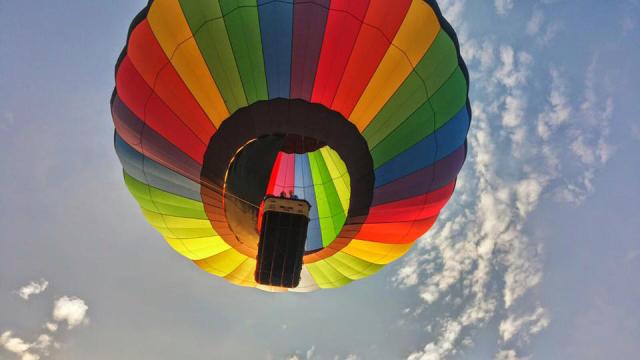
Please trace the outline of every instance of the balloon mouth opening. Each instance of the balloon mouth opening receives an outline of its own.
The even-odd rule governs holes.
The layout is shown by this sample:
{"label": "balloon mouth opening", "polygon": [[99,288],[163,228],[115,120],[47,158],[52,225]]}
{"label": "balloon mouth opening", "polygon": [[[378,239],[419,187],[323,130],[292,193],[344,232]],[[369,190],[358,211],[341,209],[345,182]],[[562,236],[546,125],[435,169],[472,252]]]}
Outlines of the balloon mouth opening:
{"label": "balloon mouth opening", "polygon": [[366,219],[372,201],[374,180],[373,162],[366,142],[356,127],[340,114],[321,105],[297,99],[278,99],[257,102],[237,111],[222,123],[208,144],[201,173],[201,195],[209,221],[216,232],[226,243],[246,256],[256,259],[259,241],[260,208],[266,195],[294,195],[311,203],[312,213],[305,250],[304,263],[310,263],[321,260],[339,251],[350,243]]}
{"label": "balloon mouth opening", "polygon": [[264,198],[271,196],[303,200],[310,204],[309,223],[306,233],[305,254],[311,254],[320,250],[331,244],[337,237],[345,223],[348,212],[351,189],[350,178],[345,164],[339,154],[325,143],[312,137],[293,134],[275,134],[253,139],[239,150],[230,163],[226,176],[224,198],[224,209],[227,220],[238,241],[248,247],[257,249],[264,218]]}

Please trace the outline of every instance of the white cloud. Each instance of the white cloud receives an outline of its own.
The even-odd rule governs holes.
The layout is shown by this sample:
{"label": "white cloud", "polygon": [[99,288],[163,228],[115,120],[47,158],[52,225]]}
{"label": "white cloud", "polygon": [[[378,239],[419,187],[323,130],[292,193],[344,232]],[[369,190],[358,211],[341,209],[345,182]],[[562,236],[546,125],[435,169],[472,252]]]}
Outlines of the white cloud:
{"label": "white cloud", "polygon": [[550,68],[551,86],[550,93],[548,97],[548,104],[543,112],[538,117],[537,128],[537,132],[540,137],[545,140],[548,140],[552,132],[558,127],[569,121],[573,111],[566,94],[566,85],[558,70],[554,68]]}
{"label": "white cloud", "polygon": [[444,15],[449,22],[454,25],[458,25],[461,20],[460,14],[464,11],[466,0],[444,0],[438,2]]}
{"label": "white cloud", "polygon": [[519,225],[505,234],[503,238],[509,240],[501,242],[502,253],[501,260],[506,267],[504,274],[504,279],[503,300],[505,309],[508,309],[530,289],[538,285],[543,280],[542,268],[540,262],[541,248],[532,246],[528,243],[528,239],[521,233],[522,229],[523,223],[519,221]]}
{"label": "white cloud", "polygon": [[[313,360],[321,357],[316,356],[316,350],[317,350],[315,346],[311,346],[306,352],[298,351],[292,354],[285,356],[284,360]],[[337,355],[333,356],[332,360],[358,360],[361,358],[355,354],[350,354],[343,358],[342,355]]]}
{"label": "white cloud", "polygon": [[505,350],[498,352],[496,355],[495,360],[526,360],[529,358],[524,358],[518,357],[518,356],[515,350]]}
{"label": "white cloud", "polygon": [[0,344],[7,350],[14,353],[18,354],[23,353],[30,349],[30,344],[25,343],[22,339],[14,337],[11,331],[5,331],[0,337]]}
{"label": "white cloud", "polygon": [[586,145],[586,141],[583,135],[578,135],[575,139],[571,144],[571,149],[575,155],[577,155],[580,160],[584,163],[588,165],[592,164],[596,161],[596,157],[595,150],[589,146]]}
{"label": "white cloud", "polygon": [[442,359],[454,350],[455,342],[459,337],[463,327],[458,321],[448,321],[445,326],[442,332],[442,335],[437,342],[429,343],[421,352],[417,352],[409,355],[408,360],[438,360]]}
{"label": "white cloud", "polygon": [[562,25],[558,23],[552,23],[547,25],[544,32],[537,39],[537,43],[541,45],[545,45],[555,38],[557,34],[561,31],[562,27]]}
{"label": "white cloud", "polygon": [[[598,59],[597,56],[593,58],[586,75],[585,82],[585,90],[584,99],[580,107],[581,113],[588,125],[599,130],[582,134],[580,135],[592,137],[591,145],[595,148],[593,149],[595,160],[604,165],[610,158],[614,150],[607,142],[610,131],[609,127],[614,111],[614,102],[613,97],[607,94],[600,94],[600,90],[608,88],[608,84],[598,82],[597,75]],[[591,164],[591,161],[582,161],[586,164]],[[578,154],[582,158],[581,154]]]}
{"label": "white cloud", "polygon": [[56,332],[58,329],[58,324],[50,322],[48,322],[45,324],[45,328],[46,328],[51,332]]}
{"label": "white cloud", "polygon": [[304,352],[297,351],[294,353],[286,356],[284,360],[312,360],[316,358],[315,355],[316,349],[315,345],[312,345],[307,351],[303,353]]}
{"label": "white cloud", "polygon": [[42,278],[39,282],[33,281],[17,290],[16,292],[19,296],[25,300],[28,300],[30,296],[34,295],[38,295],[46,290],[48,286],[48,282]]}
{"label": "white cloud", "polygon": [[524,117],[527,105],[527,100],[520,92],[515,92],[505,97],[504,102],[504,110],[502,114],[502,125],[506,128],[513,128],[521,125]]}
{"label": "white cloud", "polygon": [[[556,189],[555,193],[556,199],[578,205],[582,203],[594,190],[593,181],[598,170],[606,164],[616,151],[615,147],[609,143],[610,129],[611,123],[615,109],[614,102],[608,80],[599,76],[598,56],[595,54],[585,74],[583,98],[572,113],[571,120],[567,122],[569,126],[562,131],[558,131],[555,136],[549,136],[549,144],[556,142],[563,144],[569,141],[566,145],[573,155],[572,161],[567,161],[567,175],[563,175],[563,184]],[[559,158],[565,149],[557,148],[550,148],[550,157]]]}
{"label": "white cloud", "polygon": [[49,353],[48,349],[49,349],[53,342],[51,337],[47,335],[41,335],[32,343],[28,343],[18,337],[14,337],[12,331],[5,331],[0,337],[0,344],[5,350],[18,356],[22,360],[39,360],[42,355],[47,356]]}
{"label": "white cloud", "polygon": [[[470,69],[473,119],[468,138],[470,151],[464,168],[459,177],[456,192],[433,228],[404,259],[394,279],[398,287],[415,289],[423,303],[414,311],[406,311],[406,317],[438,316],[428,320],[429,334],[436,337],[407,357],[412,360],[433,360],[450,358],[466,347],[473,346],[470,330],[496,323],[502,340],[500,345],[511,345],[508,349],[496,352],[496,360],[526,359],[518,356],[519,347],[549,325],[551,318],[544,306],[531,307],[532,300],[521,300],[543,281],[542,246],[528,238],[525,229],[531,215],[546,195],[556,195],[556,199],[573,203],[575,198],[583,199],[594,191],[593,181],[598,169],[613,155],[613,149],[608,143],[608,129],[614,103],[608,99],[606,82],[599,78],[598,67],[592,64],[587,71],[585,83],[572,87],[558,68],[545,61],[538,64],[534,60],[542,50],[529,46],[524,51],[491,38],[473,38],[463,22],[458,27],[463,55]],[[527,26],[528,32],[538,40],[555,25],[546,23],[544,13],[532,14]],[[540,95],[539,81],[529,83],[534,71],[537,77],[546,70],[550,80],[548,88]],[[505,2],[495,6],[507,12],[513,7],[513,2]],[[585,88],[583,98],[574,96],[573,88]],[[430,307],[445,308],[434,315],[424,310]],[[460,20],[465,16],[456,12]],[[544,103],[532,100],[542,98]]]}
{"label": "white cloud", "polygon": [[509,13],[513,7],[514,5],[514,0],[495,0],[495,6],[497,14],[503,16]]}
{"label": "white cloud", "polygon": [[65,296],[60,298],[55,302],[53,312],[53,319],[58,322],[66,322],[69,329],[88,322],[87,313],[88,307],[84,301],[76,297],[69,297]]}
{"label": "white cloud", "polygon": [[550,318],[548,312],[540,306],[530,314],[522,315],[520,316],[512,315],[502,321],[499,326],[499,331],[503,342],[510,342],[518,333],[522,340],[526,342],[530,341],[530,336],[537,334],[548,326],[550,322]]}
{"label": "white cloud", "polygon": [[499,57],[501,62],[501,66],[496,71],[494,75],[497,81],[508,89],[513,89],[519,86],[525,85],[529,72],[529,67],[533,64],[533,59],[529,53],[523,51],[518,53],[510,46],[504,45],[499,48]]}
{"label": "white cloud", "polygon": [[[504,233],[506,227],[502,218],[508,215],[508,208],[504,202],[509,196],[508,192],[488,190],[495,185],[487,181],[495,177],[492,165],[496,155],[492,135],[483,104],[474,103],[474,112],[476,116],[475,128],[470,140],[475,149],[482,148],[473,155],[478,177],[472,177],[472,185],[468,183],[467,173],[463,174],[461,192],[466,193],[464,189],[484,188],[486,191],[479,190],[475,196],[462,198],[463,207],[469,209],[461,214],[454,214],[446,210],[441,221],[430,235],[419,243],[419,251],[412,253],[407,262],[409,269],[402,269],[396,278],[400,286],[410,286],[415,282],[419,287],[420,296],[428,304],[435,303],[456,284],[462,282],[466,299],[458,317],[445,319],[440,327],[437,340],[427,344],[422,350],[408,356],[411,360],[442,359],[454,353],[458,344],[463,342],[462,333],[465,328],[486,323],[492,316],[497,305],[495,295],[488,292],[496,246],[496,234]],[[415,271],[412,276],[406,277],[411,271]]]}
{"label": "white cloud", "polygon": [[527,24],[526,28],[527,34],[532,35],[538,34],[544,23],[545,19],[544,13],[540,10],[534,10],[530,19]]}
{"label": "white cloud", "polygon": [[315,351],[315,346],[313,346],[308,350],[307,350],[306,354],[306,358],[307,360],[311,360],[313,358]]}
{"label": "white cloud", "polygon": [[[473,39],[466,39],[466,36],[463,32],[460,36],[466,44],[461,50],[463,58],[468,62],[479,61],[480,70],[485,71],[494,65],[496,53],[492,43],[488,41],[479,42]],[[473,76],[478,75],[474,72]]]}
{"label": "white cloud", "polygon": [[622,14],[620,17],[619,21],[621,29],[623,35],[627,35],[634,36],[640,22],[640,16],[637,14],[640,14],[640,2],[636,0],[626,0],[628,1],[621,2]]}
{"label": "white cloud", "polygon": [[509,136],[513,146],[515,156],[522,157],[524,143],[527,137],[527,128],[524,123],[528,105],[528,97],[523,90],[527,83],[533,61],[532,56],[528,53],[523,51],[517,52],[510,46],[502,45],[499,51],[500,65],[494,73],[492,80],[495,84],[489,83],[486,84],[486,91],[496,92],[495,85],[502,86],[497,91],[504,91],[503,96],[497,98],[494,106],[488,110],[493,113],[495,107],[502,108],[501,113],[501,120],[503,128],[503,132]]}
{"label": "white cloud", "polygon": [[40,358],[40,356],[35,354],[28,353],[24,353],[22,356],[22,360],[39,360]]}
{"label": "white cloud", "polygon": [[539,9],[535,9],[526,25],[526,32],[528,35],[536,38],[536,42],[540,45],[545,45],[549,43],[557,34],[562,28],[560,24],[556,22],[550,23],[546,23],[546,18],[544,12]]}
{"label": "white cloud", "polygon": [[527,178],[520,181],[516,186],[515,192],[516,194],[516,205],[521,218],[526,218],[527,215],[536,208],[544,186],[544,181],[533,178]]}
{"label": "white cloud", "polygon": [[[474,114],[474,124],[469,136],[470,145],[474,149],[461,177],[459,192],[461,196],[454,199],[455,205],[445,210],[440,221],[429,235],[420,242],[417,251],[407,259],[406,266],[398,272],[396,279],[400,286],[418,286],[420,295],[427,305],[442,301],[443,295],[450,293],[456,284],[462,284],[464,299],[458,315],[444,320],[438,332],[438,338],[425,346],[422,350],[408,356],[411,360],[444,359],[455,353],[464,342],[463,329],[484,325],[492,318],[499,303],[496,292],[492,290],[492,272],[499,268],[504,269],[503,303],[507,309],[529,289],[541,282],[542,274],[538,259],[540,248],[530,245],[521,231],[530,212],[534,210],[547,183],[545,177],[523,172],[519,178],[511,178],[511,161],[501,167],[499,158],[504,155],[497,147],[500,132],[524,128],[524,111],[519,115],[520,121],[501,121],[498,132],[492,119],[500,112],[497,108],[477,102],[473,104]],[[523,87],[526,83],[527,64],[532,64],[532,59],[527,55],[517,55],[511,47],[501,47],[501,62],[496,72],[499,82],[505,90],[498,101],[508,104],[509,97],[525,103]]]}
{"label": "white cloud", "polygon": [[[78,298],[65,296],[60,298],[54,303],[53,314],[53,321],[46,322],[41,328],[48,330],[50,334],[41,334],[32,342],[28,342],[19,337],[13,335],[13,331],[5,331],[0,337],[0,348],[14,354],[22,360],[37,360],[50,355],[51,349],[58,349],[61,347],[60,343],[56,342],[53,336],[59,329],[59,322],[66,322],[69,329],[77,326],[81,324],[86,324],[88,320],[86,315],[88,307],[84,301]],[[42,280],[39,284],[34,282],[18,290],[20,296],[27,299],[32,295],[44,291],[48,285],[46,281]]]}

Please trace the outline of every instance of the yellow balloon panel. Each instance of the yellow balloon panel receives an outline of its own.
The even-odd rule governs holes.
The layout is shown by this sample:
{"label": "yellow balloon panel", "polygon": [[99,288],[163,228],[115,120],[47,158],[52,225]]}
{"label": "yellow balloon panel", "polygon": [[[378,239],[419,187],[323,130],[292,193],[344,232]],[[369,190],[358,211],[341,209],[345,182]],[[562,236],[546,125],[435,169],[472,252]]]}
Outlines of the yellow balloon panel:
{"label": "yellow balloon panel", "polygon": [[352,280],[358,280],[371,275],[375,273],[381,269],[383,265],[371,263],[342,252],[339,252],[326,259],[327,263],[343,275]]}
{"label": "yellow balloon panel", "polygon": [[256,266],[256,260],[248,258],[236,268],[224,278],[237,285],[248,287],[254,287],[258,284],[255,281],[254,275]]}
{"label": "yellow balloon panel", "polygon": [[183,238],[164,237],[165,239],[174,250],[191,260],[199,260],[213,256],[231,248],[220,236],[213,236],[209,237]]}
{"label": "yellow balloon panel", "polygon": [[314,280],[319,288],[335,288],[343,286],[351,282],[352,280],[345,276],[324,260],[321,260],[316,262],[306,264],[306,266]]}
{"label": "yellow balloon panel", "polygon": [[422,0],[414,0],[397,34],[379,66],[349,118],[361,131],[365,128],[406,79],[427,51],[440,30],[439,22],[432,8]]}
{"label": "yellow balloon panel", "polygon": [[194,261],[195,264],[203,270],[220,277],[225,277],[241,266],[244,261],[249,258],[232,248],[223,252],[201,260]]}
{"label": "yellow balloon panel", "polygon": [[403,256],[412,247],[413,243],[405,244],[391,244],[358,240],[352,240],[342,251],[342,252],[375,264],[387,264]]}
{"label": "yellow balloon panel", "polygon": [[184,16],[178,0],[157,0],[152,4],[147,17],[153,32],[171,63],[215,126],[218,127],[229,115],[226,105],[201,53]]}

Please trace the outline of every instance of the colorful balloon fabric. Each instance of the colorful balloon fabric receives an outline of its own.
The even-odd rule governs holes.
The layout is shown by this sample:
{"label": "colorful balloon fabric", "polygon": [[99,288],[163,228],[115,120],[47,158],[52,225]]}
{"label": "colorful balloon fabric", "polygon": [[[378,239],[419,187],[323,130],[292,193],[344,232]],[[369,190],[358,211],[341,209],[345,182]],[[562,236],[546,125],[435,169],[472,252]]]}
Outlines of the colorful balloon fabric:
{"label": "colorful balloon fabric", "polygon": [[[435,0],[154,0],[131,23],[127,44],[116,65],[116,85],[111,102],[115,133],[115,148],[123,166],[125,183],[141,207],[146,220],[160,232],[171,247],[204,270],[239,285],[271,291],[311,291],[321,288],[336,288],[371,275],[406,253],[415,241],[429,230],[452,194],[467,151],[466,137],[471,117],[468,95],[468,76],[454,31],[443,17]],[[254,279],[261,200],[267,194],[284,194],[307,200],[312,205],[301,284],[293,290],[257,285]]]}

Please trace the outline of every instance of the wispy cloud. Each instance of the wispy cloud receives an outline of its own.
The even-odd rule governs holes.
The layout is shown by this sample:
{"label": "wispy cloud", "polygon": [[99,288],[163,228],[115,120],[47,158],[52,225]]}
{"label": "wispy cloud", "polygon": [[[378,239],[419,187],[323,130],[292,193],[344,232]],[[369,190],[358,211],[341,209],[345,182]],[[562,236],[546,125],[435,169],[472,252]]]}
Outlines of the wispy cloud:
{"label": "wispy cloud", "polygon": [[514,0],[495,0],[495,6],[497,14],[502,16],[506,15],[511,11],[514,6]]}
{"label": "wispy cloud", "polygon": [[37,295],[43,292],[47,289],[49,283],[46,280],[42,279],[39,282],[33,281],[17,290],[16,292],[18,296],[19,296],[25,300],[29,300],[30,296]]}
{"label": "wispy cloud", "polygon": [[530,19],[527,24],[526,30],[528,35],[534,35],[539,33],[543,25],[544,25],[545,17],[544,13],[541,10],[537,9],[533,11],[533,12]]}
{"label": "wispy cloud", "polygon": [[[53,320],[45,322],[40,328],[40,330],[45,329],[49,333],[41,333],[35,336],[35,340],[31,341],[24,340],[23,337],[17,336],[13,330],[3,330],[0,336],[0,349],[13,354],[22,360],[39,360],[50,355],[52,350],[61,348],[61,344],[54,339],[54,333],[57,333],[61,323],[66,323],[69,330],[81,324],[88,324],[87,314],[88,308],[84,300],[74,297],[63,296],[54,302],[52,314]],[[32,295],[44,292],[49,283],[44,279],[39,282],[33,282],[21,288],[17,292],[22,298],[27,299]]]}
{"label": "wispy cloud", "polygon": [[307,360],[312,359],[315,353],[315,346],[312,346],[308,351],[307,349],[306,356]]}
{"label": "wispy cloud", "polygon": [[615,109],[614,101],[607,79],[599,77],[598,55],[595,55],[586,71],[583,87],[584,91],[582,101],[576,107],[577,114],[573,117],[566,129],[558,132],[549,144],[556,144],[553,148],[550,147],[549,154],[550,161],[558,161],[562,156],[564,149],[557,144],[564,145],[568,139],[567,146],[573,156],[571,161],[564,170],[565,174],[559,175],[564,184],[556,189],[555,195],[558,200],[568,202],[579,206],[594,190],[593,181],[596,171],[607,163],[616,150],[609,142],[611,123]]}
{"label": "wispy cloud", "polygon": [[530,336],[538,333],[548,326],[550,322],[550,318],[547,310],[540,306],[538,306],[533,313],[517,316],[510,316],[502,321],[499,326],[499,331],[503,342],[508,342],[514,339],[514,338],[519,333],[523,341],[528,342],[530,341]]}
{"label": "wispy cloud", "polygon": [[518,357],[516,351],[512,350],[502,350],[496,354],[495,360],[528,360],[529,358]]}
{"label": "wispy cloud", "polygon": [[548,22],[543,11],[539,9],[535,9],[526,25],[526,33],[535,38],[537,45],[545,45],[551,42],[560,31],[562,28],[561,24],[557,22]]}
{"label": "wispy cloud", "polygon": [[311,360],[315,359],[315,355],[316,349],[315,345],[312,345],[309,349],[304,352],[300,353],[302,352],[297,351],[293,354],[287,355],[284,360]]}
{"label": "wispy cloud", "polygon": [[[323,357],[316,354],[317,350],[316,346],[311,346],[306,352],[296,351],[295,353],[285,356],[284,360],[307,360],[326,359],[326,357]],[[335,360],[359,360],[361,359],[358,355],[354,354],[349,354],[345,356],[337,355],[328,358],[330,359]]]}
{"label": "wispy cloud", "polygon": [[49,322],[47,322],[44,327],[51,332],[55,332],[57,331],[59,327],[57,323]]}
{"label": "wispy cloud", "polygon": [[568,122],[573,111],[566,94],[566,85],[564,80],[557,69],[551,68],[550,72],[551,78],[551,87],[548,99],[548,103],[542,113],[538,116],[537,129],[538,135],[544,140],[548,140],[552,132],[558,127]]}
{"label": "wispy cloud", "polygon": [[462,19],[460,15],[462,14],[466,1],[467,0],[444,0],[438,2],[440,6],[442,11],[445,15],[447,19],[450,23],[455,25],[459,25]]}
{"label": "wispy cloud", "polygon": [[638,24],[640,23],[640,2],[636,0],[627,0],[622,3],[623,15],[620,19],[620,26],[622,30],[623,35],[633,35],[638,28]]}
{"label": "wispy cloud", "polygon": [[[552,196],[547,198],[579,204],[577,195],[588,196],[593,190],[592,179],[614,152],[608,141],[608,129],[613,110],[596,64],[587,69],[584,84],[573,85],[566,80],[561,69],[542,61],[536,64],[540,51],[533,47],[520,46],[524,51],[511,44],[490,38],[476,38],[463,31],[460,36],[463,55],[469,64],[472,80],[473,120],[468,139],[470,150],[467,162],[460,176],[456,193],[429,234],[420,240],[416,248],[405,260],[395,276],[395,283],[402,288],[415,288],[423,303],[422,307],[447,308],[429,321],[435,338],[407,357],[412,360],[429,360],[449,358],[474,343],[467,335],[471,329],[497,323],[501,341],[496,351],[496,360],[527,359],[519,356],[519,347],[548,326],[552,317],[544,306],[523,297],[543,281],[543,246],[530,240],[525,230],[529,218],[546,195],[570,192],[571,196]],[[546,25],[544,14],[534,12],[527,26],[531,35],[539,34]],[[541,90],[536,81],[531,81],[533,72],[549,76],[549,87]],[[499,14],[506,14],[515,4],[510,1],[495,1]],[[568,95],[576,92],[575,88],[585,88],[582,98]],[[456,9],[456,16],[462,18],[463,9]],[[538,101],[542,90],[544,102]]]}

